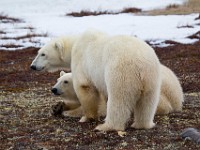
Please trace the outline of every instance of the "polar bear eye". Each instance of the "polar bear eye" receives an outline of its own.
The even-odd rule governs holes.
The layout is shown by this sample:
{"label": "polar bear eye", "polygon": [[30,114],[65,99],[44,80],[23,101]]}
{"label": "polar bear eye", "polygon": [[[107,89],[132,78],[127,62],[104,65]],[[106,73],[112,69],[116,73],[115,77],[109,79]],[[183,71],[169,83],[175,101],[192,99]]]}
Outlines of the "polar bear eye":
{"label": "polar bear eye", "polygon": [[65,80],[64,83],[67,84],[68,82],[69,81]]}
{"label": "polar bear eye", "polygon": [[42,52],[41,56],[45,56],[44,52],[43,54]]}

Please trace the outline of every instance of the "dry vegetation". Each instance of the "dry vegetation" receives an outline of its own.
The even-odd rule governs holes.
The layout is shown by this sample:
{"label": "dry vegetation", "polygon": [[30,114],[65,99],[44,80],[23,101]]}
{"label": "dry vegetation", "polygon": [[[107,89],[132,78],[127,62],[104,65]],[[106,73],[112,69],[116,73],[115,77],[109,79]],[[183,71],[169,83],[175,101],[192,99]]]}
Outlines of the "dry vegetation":
{"label": "dry vegetation", "polygon": [[[0,23],[4,24],[4,28],[0,28],[0,39],[2,44],[0,44],[0,48],[9,49],[7,48],[13,49],[17,48],[18,49],[23,49],[27,42],[28,43],[39,43],[37,39],[39,37],[46,37],[49,35],[46,33],[37,33],[33,32],[36,30],[33,27],[24,25],[18,26],[19,25],[23,22],[24,24],[23,20],[16,18],[11,17],[3,13],[0,13]],[[9,28],[6,28],[6,24],[13,24],[14,31],[10,31]],[[15,32],[19,32],[22,31],[23,34],[20,34],[20,36],[14,36]],[[12,42],[14,41],[20,41],[19,44],[15,44],[18,42]],[[3,45],[4,41],[6,41],[5,44],[4,43]]]}
{"label": "dry vegetation", "polygon": [[164,9],[159,9],[147,12],[146,13],[150,15],[172,15],[176,14],[180,15],[184,14],[199,13],[200,13],[200,0],[188,0],[185,4],[181,5],[172,4],[168,6]]}
{"label": "dry vegetation", "polygon": [[52,85],[56,82],[56,78],[59,76],[59,72],[53,73],[36,72],[29,69],[29,65],[34,58],[37,52],[38,48],[29,48],[18,51],[0,51],[0,108],[1,112],[0,117],[0,130],[1,134],[0,139],[1,144],[0,149],[64,149],[68,150],[79,149],[122,149],[126,150],[137,149],[179,149],[186,150],[190,148],[193,149],[198,149],[200,146],[191,141],[181,139],[180,134],[186,127],[193,127],[200,129],[199,119],[200,117],[200,92],[199,94],[200,88],[200,42],[198,42],[190,45],[178,44],[164,48],[156,48],[156,51],[162,63],[173,69],[180,79],[181,83],[186,94],[183,112],[175,113],[168,115],[154,117],[157,124],[156,128],[149,130],[136,130],[129,128],[126,130],[127,134],[125,137],[120,137],[116,132],[102,133],[94,132],[93,130],[97,123],[93,122],[89,123],[78,123],[78,119],[70,118],[55,117],[51,115],[51,106],[61,100],[61,99],[52,95],[50,91]]}
{"label": "dry vegetation", "polygon": [[[130,8],[126,8],[119,12],[102,11],[96,12],[98,11],[90,11],[84,10],[80,12],[76,12],[68,13],[65,15],[70,16],[77,17],[90,16],[94,16],[108,14],[112,14],[129,13],[137,13],[141,14],[156,15],[175,15],[173,14],[182,15],[194,13],[200,13],[200,0],[188,0],[182,5],[172,4],[168,5],[165,9],[157,9],[150,11],[145,11],[145,12],[140,9],[131,7]],[[200,19],[200,16],[199,14],[199,18],[196,19]]]}
{"label": "dry vegetation", "polygon": [[22,22],[22,20],[17,18],[11,17],[10,17],[7,15],[3,13],[0,13],[0,23],[11,23]]}
{"label": "dry vegetation", "polygon": [[190,36],[188,36],[188,38],[195,39],[200,39],[200,31],[198,31],[198,32]]}
{"label": "dry vegetation", "polygon": [[5,36],[0,39],[6,40],[11,39],[17,40],[29,38],[36,37],[47,37],[47,34],[35,34],[29,33],[27,34],[22,36],[16,37],[7,37]]}
{"label": "dry vegetation", "polygon": [[78,17],[89,16],[94,16],[103,15],[107,14],[106,15],[110,14],[114,14],[129,13],[136,13],[141,12],[141,9],[135,8],[126,8],[122,10],[123,11],[117,12],[102,11],[96,12],[98,11],[91,12],[93,11],[88,11],[74,12],[66,14],[68,16]]}
{"label": "dry vegetation", "polygon": [[0,36],[2,34],[6,34],[6,32],[0,30]]}

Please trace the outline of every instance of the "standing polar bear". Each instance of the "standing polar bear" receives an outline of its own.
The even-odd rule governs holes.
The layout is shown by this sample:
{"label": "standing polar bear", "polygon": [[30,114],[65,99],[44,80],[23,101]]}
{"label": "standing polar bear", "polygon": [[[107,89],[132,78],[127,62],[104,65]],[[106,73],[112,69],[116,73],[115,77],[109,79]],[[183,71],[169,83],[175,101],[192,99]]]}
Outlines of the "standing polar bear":
{"label": "standing polar bear", "polygon": [[54,40],[39,50],[38,55],[32,63],[31,68],[37,70],[42,70],[53,71],[62,67],[71,67],[74,88],[82,107],[84,114],[80,121],[83,122],[91,118],[95,119],[98,118],[98,107],[97,102],[100,98],[100,92],[108,98],[107,105],[107,114],[105,119],[105,123],[97,126],[96,129],[104,131],[113,130],[125,130],[127,121],[128,121],[132,113],[134,113],[134,122],[131,126],[137,129],[149,129],[155,126],[153,120],[159,100],[161,81],[161,74],[160,63],[153,49],[146,43],[134,37],[119,35],[121,36],[109,36],[103,33],[94,31],[88,31],[78,36],[72,37],[71,36]]}
{"label": "standing polar bear", "polygon": [[[162,77],[160,96],[156,114],[162,114],[160,115],[171,113],[169,112],[174,112],[181,111],[183,102],[184,101],[182,89],[179,81],[175,74],[167,67],[163,65],[161,65],[161,79]],[[53,86],[52,91],[55,95],[59,95],[65,99],[65,101],[61,102],[59,102],[55,105],[52,107],[54,115],[61,114],[65,116],[76,117],[81,117],[83,114],[82,108],[73,87],[72,77],[72,73],[66,73],[63,71],[60,72],[60,76],[57,80],[57,83]],[[107,101],[103,96],[98,103],[98,112],[99,116],[105,116],[106,114],[106,101]]]}

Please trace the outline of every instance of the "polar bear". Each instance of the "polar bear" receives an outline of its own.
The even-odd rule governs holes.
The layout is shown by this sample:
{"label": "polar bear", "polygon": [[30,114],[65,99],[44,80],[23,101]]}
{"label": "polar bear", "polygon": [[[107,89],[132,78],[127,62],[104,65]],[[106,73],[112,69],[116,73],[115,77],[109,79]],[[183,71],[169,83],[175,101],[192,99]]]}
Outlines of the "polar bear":
{"label": "polar bear", "polygon": [[182,110],[182,108],[184,100],[184,96],[182,88],[180,83],[177,77],[173,71],[167,67],[161,64],[161,81],[162,79],[161,87],[160,98],[156,114],[167,114],[171,112],[177,112]]}
{"label": "polar bear", "polygon": [[63,71],[61,71],[60,74],[60,78],[57,79],[57,83],[53,86],[52,91],[55,95],[58,95],[64,98],[65,100],[62,102],[60,102],[56,105],[52,107],[53,111],[53,114],[56,115],[60,114],[64,111],[66,110],[68,115],[68,116],[77,117],[81,116],[83,115],[80,103],[74,90],[72,80],[72,74],[70,73],[66,73]]}
{"label": "polar bear", "polygon": [[[167,114],[171,112],[175,112],[183,110],[182,109],[182,105],[184,100],[183,95],[182,89],[179,81],[175,74],[167,67],[163,65],[161,65],[161,71],[162,81],[161,85],[160,98],[156,113],[162,115]],[[53,86],[52,91],[55,95],[63,96],[62,97],[66,100],[63,102],[59,102],[55,105],[52,108],[55,115],[63,113],[64,116],[77,117],[81,117],[83,114],[82,110],[81,105],[73,88],[72,75],[71,73],[66,73],[63,71],[60,72],[60,77],[58,78],[57,83]],[[106,98],[105,100],[103,96],[99,103],[99,112],[98,112],[100,116],[105,116],[106,114]]]}
{"label": "polar bear", "polygon": [[[60,76],[57,80],[57,83],[53,86],[52,91],[55,95],[58,95],[64,98],[65,99],[63,102],[59,102],[55,105],[52,107],[54,116],[55,115],[59,115],[62,114],[65,116],[75,117],[79,117],[83,116],[83,111],[80,103],[75,92],[74,87],[73,89],[72,74],[70,73],[66,73],[63,71],[60,72]],[[98,112],[99,116],[105,116],[106,114],[106,99],[102,96],[99,102],[98,103]]]}
{"label": "polar bear", "polygon": [[149,129],[155,126],[153,121],[157,106],[159,102],[159,98],[161,82],[161,72],[159,59],[152,48],[145,42],[137,38],[123,35],[111,36],[101,32],[95,31],[88,31],[76,36],[70,36],[62,38],[59,38],[46,45],[38,51],[38,54],[32,63],[31,68],[35,70],[42,70],[53,71],[62,67],[71,67],[73,84],[75,91],[83,109],[84,115],[79,122],[83,122],[89,118],[98,119],[98,110],[97,102],[100,98],[99,93],[103,93],[104,96],[108,98],[107,105],[107,113],[104,124],[98,125],[95,129],[100,131],[119,130],[125,130],[127,121],[128,121],[132,113],[134,113],[134,123],[130,126],[139,129]]}

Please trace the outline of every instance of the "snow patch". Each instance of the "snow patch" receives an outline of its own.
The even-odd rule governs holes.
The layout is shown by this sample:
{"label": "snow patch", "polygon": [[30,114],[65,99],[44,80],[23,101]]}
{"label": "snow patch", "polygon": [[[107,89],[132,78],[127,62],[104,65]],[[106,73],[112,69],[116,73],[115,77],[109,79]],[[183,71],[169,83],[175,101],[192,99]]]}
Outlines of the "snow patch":
{"label": "snow patch", "polygon": [[[24,22],[11,24],[7,23],[0,23],[0,31],[6,32],[7,34],[0,34],[0,45],[13,44],[18,45],[22,45],[25,47],[33,46],[40,47],[46,43],[50,38],[65,35],[79,34],[79,33],[83,32],[89,28],[92,28],[106,32],[112,35],[124,34],[127,35],[136,36],[146,41],[154,41],[156,46],[167,46],[163,41],[168,40],[184,43],[189,43],[197,41],[197,39],[190,39],[186,37],[194,34],[200,30],[199,21],[194,19],[198,16],[198,14],[184,15],[151,16],[139,16],[132,14],[105,15],[95,16],[75,17],[65,16],[66,13],[75,12],[79,12],[83,10],[96,11],[119,11],[128,7],[135,7],[144,10],[148,10],[165,7],[170,4],[182,4],[187,0],[114,0],[85,0],[80,2],[80,0],[61,0],[57,1],[53,0],[19,0],[15,1],[11,0],[0,0],[0,10],[4,13],[17,18],[24,20]],[[16,40],[12,39],[6,39],[7,36],[11,38],[23,36],[31,33],[38,34],[43,34],[48,33],[48,37],[33,37]]]}

